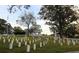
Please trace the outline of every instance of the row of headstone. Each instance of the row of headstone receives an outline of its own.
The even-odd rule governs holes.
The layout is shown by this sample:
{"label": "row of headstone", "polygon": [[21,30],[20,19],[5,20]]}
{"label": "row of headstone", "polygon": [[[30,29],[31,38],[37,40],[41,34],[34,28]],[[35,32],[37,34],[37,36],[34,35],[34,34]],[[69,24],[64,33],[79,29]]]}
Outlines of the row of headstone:
{"label": "row of headstone", "polygon": [[[26,51],[29,52],[31,51],[31,44],[33,44],[33,47],[32,45],[34,52],[37,48],[37,44],[35,42],[39,41],[38,40],[41,41],[41,37],[40,40],[38,39],[37,41],[37,39],[29,40],[29,38],[27,42],[27,39],[21,39],[19,42],[18,38],[13,38],[9,37],[7,38],[9,45],[9,49],[13,49],[14,47],[15,41],[17,44],[17,45],[19,48],[22,47],[22,43],[24,42],[24,44],[26,47],[27,48]],[[39,43],[39,47],[42,48],[44,45],[45,47],[48,41],[48,37],[46,41],[43,41]],[[6,41],[5,37],[4,39],[3,37],[3,43],[7,42]],[[29,43],[29,44],[28,45],[28,43]]]}
{"label": "row of headstone", "polygon": [[[42,42],[40,42],[39,46],[40,44],[40,48],[41,48],[46,45],[46,42],[44,41]],[[29,44],[28,43],[26,51],[28,52],[32,51],[29,49],[31,49],[31,45]],[[33,45],[33,50],[35,51],[37,48],[35,42]]]}
{"label": "row of headstone", "polygon": [[69,46],[71,44],[71,40],[67,39],[67,45]]}
{"label": "row of headstone", "polygon": [[58,40],[58,42],[62,47],[63,43],[67,43],[68,47],[71,43],[74,47],[74,45],[79,44],[79,40],[69,39],[68,38],[64,39],[58,39],[57,41],[56,37],[53,41],[53,42],[55,45]]}

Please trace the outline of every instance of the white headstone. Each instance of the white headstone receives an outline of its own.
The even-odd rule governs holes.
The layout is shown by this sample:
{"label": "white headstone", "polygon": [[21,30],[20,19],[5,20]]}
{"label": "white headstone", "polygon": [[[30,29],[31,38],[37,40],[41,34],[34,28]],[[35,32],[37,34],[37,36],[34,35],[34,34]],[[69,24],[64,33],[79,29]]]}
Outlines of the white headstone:
{"label": "white headstone", "polygon": [[8,39],[8,42],[10,42],[10,39]]}
{"label": "white headstone", "polygon": [[13,45],[14,41],[14,40],[12,40],[11,42]]}
{"label": "white headstone", "polygon": [[7,40],[3,39],[3,43],[7,42],[5,41]]}
{"label": "white headstone", "polygon": [[44,42],[46,41],[43,41],[43,45],[44,47],[46,43]]}
{"label": "white headstone", "polygon": [[34,42],[33,49],[34,50],[36,50],[36,44]]}
{"label": "white headstone", "polygon": [[18,47],[21,47],[21,42],[18,42]]}
{"label": "white headstone", "polygon": [[25,47],[27,45],[27,41],[25,41]]}
{"label": "white headstone", "polygon": [[30,52],[30,45],[27,45],[27,52]]}
{"label": "white headstone", "polygon": [[13,49],[13,43],[10,43],[9,45],[9,49]]}
{"label": "white headstone", "polygon": [[74,40],[72,40],[73,45],[75,45],[76,44]]}
{"label": "white headstone", "polygon": [[32,42],[34,43],[34,41],[35,43],[34,38]]}
{"label": "white headstone", "polygon": [[40,47],[42,47],[42,42],[40,42]]}

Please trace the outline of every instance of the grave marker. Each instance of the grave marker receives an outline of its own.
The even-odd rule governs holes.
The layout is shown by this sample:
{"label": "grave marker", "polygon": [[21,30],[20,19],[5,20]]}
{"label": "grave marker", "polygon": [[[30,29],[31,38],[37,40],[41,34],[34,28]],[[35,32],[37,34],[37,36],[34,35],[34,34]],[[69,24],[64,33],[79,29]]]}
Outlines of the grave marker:
{"label": "grave marker", "polygon": [[27,52],[30,52],[30,45],[27,45]]}
{"label": "grave marker", "polygon": [[73,45],[75,45],[76,44],[74,40],[72,40]]}
{"label": "grave marker", "polygon": [[8,39],[8,42],[10,42],[10,39]]}
{"label": "grave marker", "polygon": [[67,41],[67,45],[69,46],[71,42],[68,38]]}
{"label": "grave marker", "polygon": [[18,47],[21,47],[21,42],[18,42]]}
{"label": "grave marker", "polygon": [[40,47],[42,47],[42,42],[40,42]]}
{"label": "grave marker", "polygon": [[44,47],[46,43],[44,42],[46,41],[43,41],[43,45]]}
{"label": "grave marker", "polygon": [[36,44],[34,42],[33,49],[34,50],[36,50]]}
{"label": "grave marker", "polygon": [[25,47],[27,45],[27,41],[25,41]]}
{"label": "grave marker", "polygon": [[13,49],[13,43],[10,43],[9,45],[9,49]]}
{"label": "grave marker", "polygon": [[4,44],[6,41],[4,37],[3,42]]}

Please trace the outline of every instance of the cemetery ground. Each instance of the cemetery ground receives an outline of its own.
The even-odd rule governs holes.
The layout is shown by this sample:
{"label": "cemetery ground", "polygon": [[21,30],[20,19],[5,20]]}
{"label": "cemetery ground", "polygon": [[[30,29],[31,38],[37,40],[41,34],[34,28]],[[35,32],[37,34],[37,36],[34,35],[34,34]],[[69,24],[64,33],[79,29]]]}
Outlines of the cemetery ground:
{"label": "cemetery ground", "polygon": [[63,40],[56,38],[52,36],[38,36],[40,37],[36,36],[31,37],[33,36],[28,37],[24,35],[20,36],[22,35],[13,36],[15,35],[10,35],[6,36],[0,35],[0,53],[62,53],[75,51],[79,51],[79,40],[77,40],[65,38]]}

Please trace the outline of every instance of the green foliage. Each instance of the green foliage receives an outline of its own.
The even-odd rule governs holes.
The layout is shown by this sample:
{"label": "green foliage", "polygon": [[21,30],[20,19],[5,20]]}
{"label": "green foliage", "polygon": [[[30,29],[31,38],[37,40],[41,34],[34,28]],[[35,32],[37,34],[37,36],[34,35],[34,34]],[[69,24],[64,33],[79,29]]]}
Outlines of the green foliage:
{"label": "green foliage", "polygon": [[29,34],[34,34],[32,33],[36,34],[40,34],[42,31],[41,26],[37,24],[33,24],[30,28],[29,32],[31,33]]}
{"label": "green foliage", "polygon": [[[31,13],[26,13],[26,11],[24,15],[20,17],[20,19],[16,21],[17,23],[26,27],[27,27],[27,30],[26,30],[28,37],[29,35],[31,30],[30,29],[31,26],[35,24],[36,24],[36,20],[33,14]],[[34,31],[33,30],[33,32],[34,32]]]}
{"label": "green foliage", "polygon": [[[6,20],[2,19],[0,19],[0,34],[6,34],[8,30],[8,34],[11,34],[12,33],[11,29],[12,31],[12,27],[9,23],[8,24]],[[7,30],[7,28],[8,28],[8,29]]]}
{"label": "green foliage", "polygon": [[0,33],[4,32],[4,31],[6,27],[6,20],[2,19],[0,19]]}
{"label": "green foliage", "polygon": [[14,34],[17,35],[24,35],[25,33],[26,32],[19,27],[14,27]]}
{"label": "green foliage", "polygon": [[[47,20],[46,24],[50,25],[50,29],[53,30],[56,30],[59,34],[61,38],[64,32],[65,27],[66,27],[71,23],[74,21],[75,21],[79,18],[76,16],[76,11],[72,10],[75,8],[73,5],[46,5],[42,6],[42,7],[39,13],[41,16],[40,17],[46,20]],[[53,28],[54,28],[55,29],[53,29]]]}
{"label": "green foliage", "polygon": [[31,6],[29,5],[9,5],[8,8],[9,13],[14,13],[19,10],[23,11],[21,10],[25,9],[26,10],[27,9]]}

